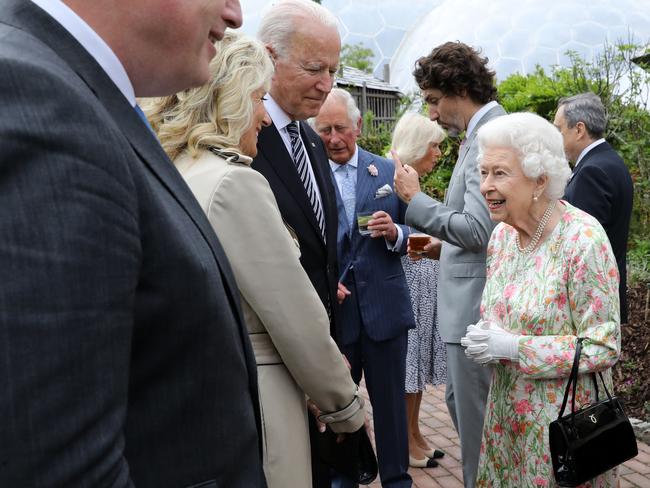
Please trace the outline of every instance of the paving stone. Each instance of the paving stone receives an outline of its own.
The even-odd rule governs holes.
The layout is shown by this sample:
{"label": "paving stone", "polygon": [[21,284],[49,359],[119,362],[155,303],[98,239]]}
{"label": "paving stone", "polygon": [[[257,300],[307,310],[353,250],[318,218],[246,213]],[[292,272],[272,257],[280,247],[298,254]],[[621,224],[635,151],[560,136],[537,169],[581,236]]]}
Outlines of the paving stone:
{"label": "paving stone", "polygon": [[[409,468],[409,472],[414,480],[413,488],[463,488],[462,479],[462,468],[460,462],[460,453],[459,440],[448,412],[444,399],[444,384],[434,387],[430,387],[423,395],[421,409],[421,430],[431,446],[446,451],[446,456],[438,460],[439,466],[431,469]],[[620,488],[650,488],[650,446],[640,440],[637,445],[639,450],[638,456],[620,466],[619,471]],[[379,478],[371,484],[369,488],[382,488]],[[366,388],[362,388],[362,394],[367,398]]]}
{"label": "paving stone", "polygon": [[625,479],[633,484],[637,488],[650,488],[650,478],[641,474],[635,473],[633,474],[624,476],[624,480]]}

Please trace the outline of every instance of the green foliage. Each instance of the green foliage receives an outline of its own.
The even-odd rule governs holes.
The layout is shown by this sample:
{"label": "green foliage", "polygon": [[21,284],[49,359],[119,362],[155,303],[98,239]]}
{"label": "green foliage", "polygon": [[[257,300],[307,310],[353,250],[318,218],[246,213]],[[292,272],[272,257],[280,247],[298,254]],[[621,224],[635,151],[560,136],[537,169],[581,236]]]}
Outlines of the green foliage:
{"label": "green foliage", "polygon": [[344,44],[341,50],[340,63],[343,65],[353,67],[367,73],[372,73],[373,66],[372,63],[372,59],[374,56],[372,49],[366,47],[361,43],[357,43],[353,45]]}
{"label": "green foliage", "polygon": [[460,140],[457,138],[446,138],[440,145],[442,155],[431,173],[420,178],[421,188],[424,193],[438,200],[443,201],[453,170],[458,154]]}
{"label": "green foliage", "polygon": [[530,75],[512,75],[498,85],[499,100],[508,112],[521,111],[532,111],[552,121],[559,98],[592,90],[600,96],[608,113],[608,125],[606,138],[624,159],[634,182],[634,199],[630,235],[630,282],[650,281],[650,254],[646,251],[650,244],[650,114],[645,108],[647,101],[645,90],[650,84],[650,73],[637,69],[632,60],[640,47],[631,42],[606,45],[602,53],[592,62],[587,62],[574,53],[568,53],[572,65],[567,68],[555,67],[548,75],[540,68]]}
{"label": "green foliage", "polygon": [[375,124],[374,119],[375,117],[372,111],[368,110],[363,116],[362,129],[362,135],[357,139],[357,144],[365,150],[377,155],[384,156],[387,154],[390,148],[392,134],[389,127],[384,124]]}
{"label": "green foliage", "polygon": [[650,285],[650,240],[633,239],[630,251],[628,253],[628,275],[630,284],[643,283]]}

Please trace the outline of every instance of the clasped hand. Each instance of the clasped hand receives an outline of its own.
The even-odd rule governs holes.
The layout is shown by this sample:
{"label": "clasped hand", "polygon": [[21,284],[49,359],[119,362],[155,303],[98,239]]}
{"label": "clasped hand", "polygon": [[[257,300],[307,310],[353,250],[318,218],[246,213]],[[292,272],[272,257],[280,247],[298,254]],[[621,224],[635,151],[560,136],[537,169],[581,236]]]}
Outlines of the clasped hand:
{"label": "clasped hand", "polygon": [[461,340],[461,344],[465,349],[466,356],[478,363],[483,365],[488,364],[495,363],[503,359],[511,361],[518,362],[518,344],[520,336],[506,331],[493,321],[480,321],[476,324],[470,324],[467,328],[467,333]]}

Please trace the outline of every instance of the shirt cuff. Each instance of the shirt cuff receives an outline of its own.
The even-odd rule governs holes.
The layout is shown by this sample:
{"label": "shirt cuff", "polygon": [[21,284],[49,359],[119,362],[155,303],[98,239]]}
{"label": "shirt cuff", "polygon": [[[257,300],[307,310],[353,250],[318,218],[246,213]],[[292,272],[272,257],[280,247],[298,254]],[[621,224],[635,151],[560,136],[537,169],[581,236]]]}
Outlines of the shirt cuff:
{"label": "shirt cuff", "polygon": [[404,238],[403,233],[401,227],[396,224],[393,224],[395,227],[397,231],[397,238],[395,242],[391,244],[385,237],[385,241],[387,249],[394,252],[400,252],[401,246]]}

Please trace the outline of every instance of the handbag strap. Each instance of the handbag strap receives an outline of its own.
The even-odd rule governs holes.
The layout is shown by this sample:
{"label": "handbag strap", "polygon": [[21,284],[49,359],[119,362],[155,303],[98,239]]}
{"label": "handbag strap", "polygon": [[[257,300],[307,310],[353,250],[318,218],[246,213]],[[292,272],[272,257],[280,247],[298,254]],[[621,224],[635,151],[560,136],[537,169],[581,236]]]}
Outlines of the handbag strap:
{"label": "handbag strap", "polygon": [[[561,408],[558,417],[559,420],[564,414],[571,386],[573,385],[571,404],[571,411],[572,417],[575,412],[575,399],[579,366],[579,362],[582,348],[582,343],[586,338],[578,337],[576,341],[574,360],[565,391]],[[591,375],[594,385],[596,397],[596,402],[599,401],[598,382],[595,373],[591,373]],[[606,394],[609,400],[612,400],[611,394],[608,390],[601,372],[599,370],[598,375],[599,376]]]}
{"label": "handbag strap", "polygon": [[[568,398],[569,392],[573,383],[577,384],[577,377],[579,366],[579,362],[581,351],[582,346],[582,342],[585,338],[578,337],[576,341],[574,360],[565,391],[561,408],[558,417],[559,420],[564,414]],[[572,412],[576,411],[575,410],[575,386],[573,390],[572,401]]]}

